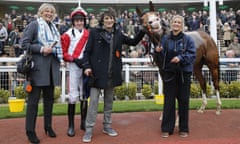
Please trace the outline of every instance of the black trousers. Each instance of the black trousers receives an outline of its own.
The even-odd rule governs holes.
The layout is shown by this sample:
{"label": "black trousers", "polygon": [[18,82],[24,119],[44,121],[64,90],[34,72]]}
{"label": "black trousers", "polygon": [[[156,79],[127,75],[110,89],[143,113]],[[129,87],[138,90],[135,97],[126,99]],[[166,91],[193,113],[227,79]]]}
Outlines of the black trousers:
{"label": "black trousers", "polygon": [[4,49],[5,43],[4,41],[0,41],[0,54],[3,53],[4,53]]}
{"label": "black trousers", "polygon": [[54,98],[54,86],[43,86],[41,87],[35,86],[32,87],[32,92],[28,94],[27,108],[26,115],[26,131],[35,131],[36,121],[38,110],[38,104],[40,97],[42,91],[43,98],[43,102],[44,118],[44,127],[51,127],[52,123],[52,113]]}
{"label": "black trousers", "polygon": [[162,132],[166,132],[173,133],[175,125],[176,115],[176,100],[177,98],[178,105],[179,125],[179,131],[182,132],[189,132],[189,127],[188,123],[189,119],[189,97],[190,93],[191,73],[182,72],[181,74],[180,72],[174,73],[166,72],[164,73],[163,82],[164,102],[163,114],[163,118],[161,128]]}

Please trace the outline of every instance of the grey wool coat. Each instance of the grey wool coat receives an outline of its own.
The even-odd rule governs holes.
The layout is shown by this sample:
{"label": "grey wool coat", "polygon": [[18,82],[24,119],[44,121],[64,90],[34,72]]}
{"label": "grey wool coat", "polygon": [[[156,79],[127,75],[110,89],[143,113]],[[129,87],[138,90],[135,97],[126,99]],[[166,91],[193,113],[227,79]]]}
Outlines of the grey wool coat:
{"label": "grey wool coat", "polygon": [[38,41],[38,23],[37,21],[33,21],[25,28],[24,33],[22,40],[22,48],[25,50],[30,49],[32,53],[33,63],[34,61],[33,67],[30,72],[28,76],[30,79],[32,87],[33,86],[48,86],[53,85],[55,86],[60,84],[60,63],[56,56],[52,54],[45,56],[40,52],[41,48],[42,47]]}

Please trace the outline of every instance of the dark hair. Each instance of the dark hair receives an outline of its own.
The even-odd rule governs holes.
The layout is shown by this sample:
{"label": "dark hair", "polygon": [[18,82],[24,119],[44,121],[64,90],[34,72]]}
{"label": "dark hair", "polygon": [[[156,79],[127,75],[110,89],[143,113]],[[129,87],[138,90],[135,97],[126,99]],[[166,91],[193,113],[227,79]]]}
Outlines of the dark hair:
{"label": "dark hair", "polygon": [[[80,14],[76,14],[72,17],[71,21],[72,19],[72,24],[74,27],[74,21],[76,20],[80,20],[81,18],[84,22],[84,26],[85,28],[87,24],[86,21],[86,17],[84,15]],[[75,38],[75,34],[74,29],[72,29],[72,33]]]}
{"label": "dark hair", "polygon": [[86,17],[81,14],[76,14],[72,17],[71,21],[72,19],[72,23],[74,26],[74,21],[77,20],[81,19],[84,20],[84,28],[86,25]]}
{"label": "dark hair", "polygon": [[105,16],[109,16],[114,18],[112,19],[116,19],[116,11],[111,7],[109,7],[101,14],[100,19],[100,24],[103,24],[103,20]]}

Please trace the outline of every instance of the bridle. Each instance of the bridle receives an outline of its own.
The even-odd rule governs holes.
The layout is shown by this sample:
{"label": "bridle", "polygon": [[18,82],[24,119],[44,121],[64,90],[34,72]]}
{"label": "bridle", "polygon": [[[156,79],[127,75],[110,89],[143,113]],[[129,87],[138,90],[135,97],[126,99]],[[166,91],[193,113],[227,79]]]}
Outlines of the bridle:
{"label": "bridle", "polygon": [[150,23],[149,25],[148,21],[145,25],[146,26],[143,26],[145,32],[149,37],[148,44],[149,50],[148,52],[150,61],[153,66],[154,64],[154,57],[155,53],[153,51],[152,53],[151,47],[151,43],[155,44],[154,45],[154,48],[161,45],[162,34],[161,33],[159,39],[156,37],[154,35],[155,32],[151,30],[153,29],[151,25]]}

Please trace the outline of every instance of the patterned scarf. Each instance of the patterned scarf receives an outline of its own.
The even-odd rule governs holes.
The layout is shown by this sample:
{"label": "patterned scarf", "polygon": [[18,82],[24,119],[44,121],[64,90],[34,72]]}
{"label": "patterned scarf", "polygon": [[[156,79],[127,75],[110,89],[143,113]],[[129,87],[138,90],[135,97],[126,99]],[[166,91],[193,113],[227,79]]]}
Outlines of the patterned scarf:
{"label": "patterned scarf", "polygon": [[37,19],[38,23],[38,39],[39,43],[43,46],[49,45],[51,46],[54,42],[58,42],[57,43],[53,48],[53,52],[52,53],[57,57],[60,62],[63,62],[63,55],[60,40],[60,35],[54,23],[51,22],[49,25],[44,19],[40,17],[40,18]]}

